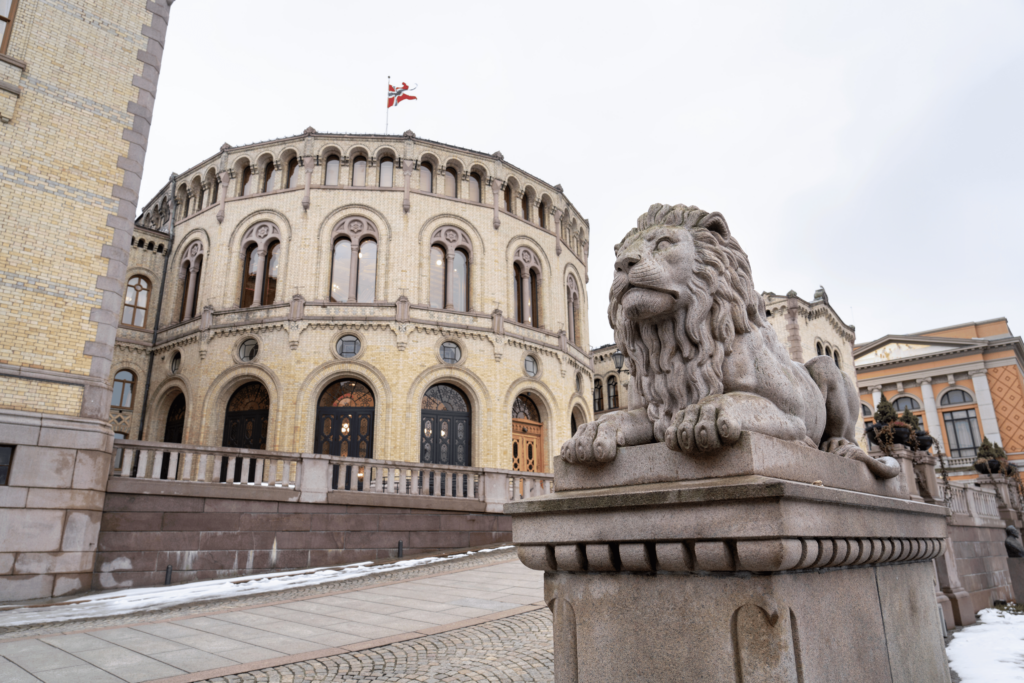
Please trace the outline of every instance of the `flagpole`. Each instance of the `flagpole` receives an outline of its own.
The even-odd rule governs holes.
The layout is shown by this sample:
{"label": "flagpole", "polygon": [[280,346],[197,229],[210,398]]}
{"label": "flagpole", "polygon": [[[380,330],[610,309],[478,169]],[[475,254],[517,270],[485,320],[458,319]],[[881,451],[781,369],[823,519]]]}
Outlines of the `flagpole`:
{"label": "flagpole", "polygon": [[[389,122],[390,102],[387,108],[386,119],[386,126],[385,133],[387,136]],[[388,91],[390,96],[390,76],[388,76]]]}

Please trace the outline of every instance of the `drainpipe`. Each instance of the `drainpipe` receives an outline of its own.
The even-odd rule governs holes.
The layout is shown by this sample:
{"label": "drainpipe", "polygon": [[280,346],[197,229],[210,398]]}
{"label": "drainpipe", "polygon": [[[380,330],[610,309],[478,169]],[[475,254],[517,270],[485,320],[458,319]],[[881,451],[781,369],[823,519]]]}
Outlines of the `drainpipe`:
{"label": "drainpipe", "polygon": [[[170,214],[168,247],[165,251],[165,259],[157,303],[152,344],[155,349],[160,324],[162,307],[168,267],[173,248],[176,213],[176,195],[175,190],[177,175],[172,173],[170,177]],[[148,366],[138,433],[139,440],[143,440],[143,431],[146,419],[152,372],[154,362],[155,350],[151,350],[149,354]]]}

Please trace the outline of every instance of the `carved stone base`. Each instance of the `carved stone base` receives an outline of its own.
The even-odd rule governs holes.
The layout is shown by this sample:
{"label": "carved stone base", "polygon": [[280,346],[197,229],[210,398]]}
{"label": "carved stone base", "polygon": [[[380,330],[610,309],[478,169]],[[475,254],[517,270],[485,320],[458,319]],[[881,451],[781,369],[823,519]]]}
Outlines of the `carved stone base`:
{"label": "carved stone base", "polygon": [[[832,487],[750,475],[616,486],[609,474],[602,489],[575,488],[505,506],[513,518],[513,540],[525,565],[545,571],[545,598],[555,617],[555,683],[643,681],[801,682],[835,680],[922,682],[949,681],[931,559],[943,552],[945,540],[945,508],[907,500],[905,482],[887,496],[857,491],[846,474]],[[738,445],[707,457],[728,462],[747,459],[763,471],[773,467],[773,452],[791,461],[789,450],[773,440],[743,438]],[[690,456],[660,453],[657,462]]]}

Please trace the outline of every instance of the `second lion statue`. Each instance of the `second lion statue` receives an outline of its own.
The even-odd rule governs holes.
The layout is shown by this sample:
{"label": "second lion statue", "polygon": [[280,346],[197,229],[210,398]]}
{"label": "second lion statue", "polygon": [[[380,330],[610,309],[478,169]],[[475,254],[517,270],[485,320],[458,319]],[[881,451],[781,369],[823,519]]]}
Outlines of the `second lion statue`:
{"label": "second lion statue", "polygon": [[619,447],[663,441],[669,449],[692,454],[711,451],[738,440],[742,431],[757,432],[784,440],[799,441],[825,452],[862,461],[877,478],[892,478],[899,474],[899,464],[891,457],[872,458],[855,444],[855,429],[861,406],[853,383],[828,356],[818,356],[804,364],[792,361],[767,321],[763,300],[754,289],[748,258],[730,232],[723,215],[688,206],[654,204],[616,247],[615,275],[610,293],[609,316],[617,345],[628,357],[630,377],[627,410],[605,414],[581,427],[560,451],[565,462],[596,464],[613,460]]}

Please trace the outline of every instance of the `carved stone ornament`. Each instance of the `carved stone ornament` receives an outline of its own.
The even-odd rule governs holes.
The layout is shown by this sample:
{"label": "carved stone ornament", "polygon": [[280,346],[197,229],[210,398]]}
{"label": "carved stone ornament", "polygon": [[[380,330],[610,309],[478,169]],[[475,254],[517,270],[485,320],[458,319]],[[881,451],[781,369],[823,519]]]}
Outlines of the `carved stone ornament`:
{"label": "carved stone ornament", "polygon": [[472,255],[472,243],[467,235],[462,229],[451,226],[446,226],[434,230],[431,236],[431,244],[442,243],[450,254],[456,249],[460,248],[466,251],[470,255]]}
{"label": "carved stone ornament", "polygon": [[256,244],[258,249],[265,249],[268,243],[276,239],[280,239],[281,235],[279,228],[272,223],[266,222],[261,222],[249,228],[244,234],[241,243],[241,247],[239,256],[243,259],[246,250],[250,244]]}
{"label": "carved stone ornament", "polygon": [[856,445],[855,427],[861,416],[857,391],[851,379],[823,355],[802,364],[792,361],[766,318],[763,302],[753,284],[749,261],[721,214],[704,212],[695,206],[656,204],[639,217],[637,224],[615,248],[616,268],[610,295],[609,318],[613,325],[616,343],[628,358],[630,373],[636,380],[629,394],[628,410],[606,415],[591,428],[583,428],[561,448],[565,462],[597,464],[613,460],[618,447],[660,442],[688,457],[700,458],[736,442],[744,431],[756,432],[862,462],[879,479],[898,476],[900,465],[891,457],[872,458]]}
{"label": "carved stone ornament", "polygon": [[518,247],[514,253],[513,262],[520,264],[525,272],[529,272],[531,268],[536,272],[540,265],[540,260],[530,248],[526,247]]}
{"label": "carved stone ornament", "polygon": [[366,236],[371,236],[375,238],[379,236],[378,230],[374,223],[363,217],[354,216],[342,219],[332,230],[332,241],[341,236],[347,236],[355,242],[357,242]]}

